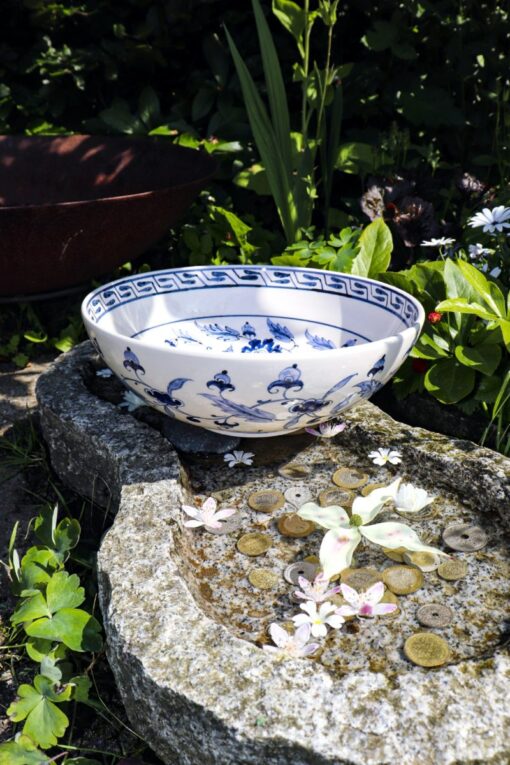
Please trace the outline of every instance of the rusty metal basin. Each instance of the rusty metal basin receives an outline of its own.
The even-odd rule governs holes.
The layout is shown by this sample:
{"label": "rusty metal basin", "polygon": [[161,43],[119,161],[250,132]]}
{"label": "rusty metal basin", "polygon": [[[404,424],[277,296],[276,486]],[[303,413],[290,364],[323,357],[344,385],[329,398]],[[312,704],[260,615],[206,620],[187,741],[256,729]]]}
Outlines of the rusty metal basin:
{"label": "rusty metal basin", "polygon": [[106,273],[122,263],[136,257],[161,238],[167,229],[179,219],[215,171],[216,163],[206,154],[155,139],[74,135],[63,137],[0,136],[0,296],[29,295],[65,289]]}

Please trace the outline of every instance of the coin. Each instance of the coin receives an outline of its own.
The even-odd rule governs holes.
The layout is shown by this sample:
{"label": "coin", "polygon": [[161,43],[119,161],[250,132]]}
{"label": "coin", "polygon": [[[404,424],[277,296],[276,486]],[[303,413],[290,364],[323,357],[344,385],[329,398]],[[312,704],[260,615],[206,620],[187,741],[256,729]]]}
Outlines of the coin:
{"label": "coin", "polygon": [[303,519],[297,514],[293,513],[288,515],[281,516],[278,520],[277,526],[280,533],[285,536],[296,538],[300,538],[308,536],[316,530],[316,526],[313,522]]}
{"label": "coin", "polygon": [[422,626],[434,628],[442,628],[448,626],[451,622],[453,618],[453,612],[451,608],[443,604],[434,603],[430,603],[420,607],[417,611],[416,614],[417,619]]}
{"label": "coin", "polygon": [[332,476],[332,481],[341,488],[346,489],[355,489],[365,485],[369,481],[369,476],[356,469],[343,467],[338,469]]}
{"label": "coin", "polygon": [[272,589],[276,587],[279,581],[279,577],[273,570],[266,568],[260,568],[256,569],[252,569],[248,575],[248,579],[251,584],[258,589]]}
{"label": "coin", "polygon": [[341,581],[357,591],[362,592],[378,582],[382,581],[382,577],[380,573],[374,569],[370,568],[349,568],[343,570],[340,575]]}
{"label": "coin", "polygon": [[337,488],[330,488],[321,492],[318,497],[320,506],[325,507],[336,505],[343,507],[351,507],[354,497],[351,492]]}
{"label": "coin", "polygon": [[422,572],[418,569],[414,567],[405,565],[395,565],[385,569],[382,574],[382,579],[389,590],[398,595],[404,595],[412,593],[422,587],[424,580]]}
{"label": "coin", "polygon": [[279,474],[284,477],[292,479],[301,479],[308,476],[311,472],[311,468],[306,465],[298,463],[290,463],[280,466],[278,469]]}
{"label": "coin", "polygon": [[468,570],[467,562],[453,558],[441,563],[437,570],[437,574],[443,579],[449,581],[457,581],[467,576]]}
{"label": "coin", "polygon": [[440,565],[440,558],[437,554],[429,552],[405,552],[403,555],[403,559],[406,564],[414,566],[425,572],[431,572],[436,570]]}
{"label": "coin", "polygon": [[399,563],[403,563],[404,559],[403,557],[406,552],[407,554],[407,548],[403,547],[400,547],[392,549],[387,548],[383,548],[383,553],[390,559],[394,561]]}
{"label": "coin", "polygon": [[376,489],[385,487],[388,484],[382,483],[374,483],[372,484],[368,484],[362,488],[360,493],[364,496],[368,496],[372,491]]}
{"label": "coin", "polygon": [[419,632],[412,635],[405,641],[404,648],[404,652],[407,658],[415,664],[424,667],[435,667],[444,665],[450,657],[450,650],[448,644],[442,637],[430,632]]}
{"label": "coin", "polygon": [[443,540],[446,545],[452,549],[461,552],[474,552],[479,550],[486,546],[488,540],[486,532],[478,526],[467,524],[451,524],[443,532]]}
{"label": "coin", "polygon": [[269,489],[252,493],[248,498],[248,505],[257,512],[270,513],[284,506],[285,498],[281,491]]}
{"label": "coin", "polygon": [[318,568],[316,565],[305,561],[298,561],[287,566],[284,571],[283,576],[286,581],[297,586],[299,583],[299,576],[303,577],[309,581],[314,581]]}
{"label": "coin", "polygon": [[303,486],[289,487],[284,493],[285,500],[290,504],[298,508],[304,504],[312,499],[312,495],[311,491],[307,488]]}
{"label": "coin", "polygon": [[250,556],[257,556],[263,554],[273,545],[270,537],[264,534],[257,532],[252,532],[243,535],[237,542],[237,549],[243,554]]}

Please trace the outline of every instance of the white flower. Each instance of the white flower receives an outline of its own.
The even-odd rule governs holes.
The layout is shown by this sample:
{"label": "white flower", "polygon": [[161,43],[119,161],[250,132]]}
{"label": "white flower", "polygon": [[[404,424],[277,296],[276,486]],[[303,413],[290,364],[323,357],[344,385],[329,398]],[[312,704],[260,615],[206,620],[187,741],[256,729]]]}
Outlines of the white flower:
{"label": "white flower", "polygon": [[401,463],[402,461],[400,452],[387,448],[380,448],[373,451],[368,454],[368,458],[372,459],[373,463],[382,466],[388,463],[388,462],[395,465]]}
{"label": "white flower", "polygon": [[318,429],[310,428],[305,429],[307,433],[320,437],[325,438],[331,438],[343,431],[346,427],[346,423],[335,421],[337,420],[330,420],[332,421],[321,423],[319,424]]}
{"label": "white flower", "polygon": [[294,591],[294,595],[299,599],[321,603],[328,600],[330,596],[337,594],[340,590],[340,586],[330,588],[329,584],[329,580],[325,577],[323,573],[319,573],[316,577],[313,583],[301,576],[298,579],[301,590]]}
{"label": "white flower", "polygon": [[185,521],[184,526],[192,528],[197,528],[201,526],[212,529],[220,529],[222,525],[221,521],[235,514],[236,510],[232,508],[225,508],[221,510],[216,510],[217,505],[216,500],[212,497],[208,497],[203,503],[201,508],[186,505],[182,505],[182,509],[187,515],[191,516],[192,520]]}
{"label": "white flower", "polygon": [[397,609],[397,605],[389,603],[385,604],[379,603],[383,596],[385,588],[383,582],[378,582],[363,592],[359,593],[354,589],[343,583],[339,586],[343,596],[349,605],[340,606],[336,612],[343,616],[361,616],[370,617],[392,613]]}
{"label": "white flower", "polygon": [[275,653],[282,657],[297,658],[313,654],[320,645],[317,643],[308,643],[311,632],[310,624],[302,624],[292,636],[276,623],[272,623],[269,628],[270,635],[276,646],[270,646],[264,645],[263,649],[269,652]]}
{"label": "white flower", "polygon": [[297,627],[308,623],[311,627],[311,634],[315,637],[326,637],[328,625],[334,629],[339,629],[345,621],[343,617],[336,612],[336,606],[329,602],[322,603],[317,611],[317,603],[312,601],[308,601],[300,605],[300,608],[307,613],[297,615],[292,618]]}
{"label": "white flower", "polygon": [[410,551],[424,551],[446,555],[435,548],[423,544],[416,532],[405,524],[393,522],[384,522],[369,526],[389,501],[394,501],[401,479],[398,478],[388,486],[373,490],[367,497],[356,497],[353,503],[351,517],[341,506],[320,507],[311,501],[300,508],[298,515],[306,520],[310,520],[328,530],[322,541],[319,556],[324,576],[329,579],[350,566],[354,552],[363,539],[385,548],[394,549],[402,547]]}
{"label": "white flower", "polygon": [[397,511],[412,512],[418,512],[431,503],[436,497],[429,495],[426,490],[416,487],[410,483],[404,483],[400,485],[395,497],[395,503]]}
{"label": "white flower", "polygon": [[456,240],[453,238],[447,238],[444,237],[436,239],[434,237],[433,239],[421,242],[421,246],[430,247],[437,247],[450,246],[454,244]]}
{"label": "white flower", "polygon": [[128,412],[132,412],[141,407],[146,405],[145,401],[138,396],[133,392],[129,390],[123,393],[123,401],[118,406],[122,408],[126,408]]}
{"label": "white flower", "polygon": [[96,376],[103,378],[110,378],[113,374],[112,370],[108,368],[104,368],[96,371]]}
{"label": "white flower", "polygon": [[507,228],[510,228],[510,208],[500,205],[491,210],[485,207],[481,212],[477,213],[468,220],[468,225],[474,228],[479,227],[483,227],[483,231],[491,233],[500,232]]}
{"label": "white flower", "polygon": [[253,460],[254,454],[249,452],[244,452],[240,450],[235,450],[231,453],[224,454],[224,461],[227,462],[230,468],[234,467],[234,466],[243,464],[248,466],[253,464]]}
{"label": "white flower", "polygon": [[468,247],[469,256],[471,260],[476,260],[484,256],[491,254],[493,251],[488,248],[485,248],[481,243],[477,243]]}

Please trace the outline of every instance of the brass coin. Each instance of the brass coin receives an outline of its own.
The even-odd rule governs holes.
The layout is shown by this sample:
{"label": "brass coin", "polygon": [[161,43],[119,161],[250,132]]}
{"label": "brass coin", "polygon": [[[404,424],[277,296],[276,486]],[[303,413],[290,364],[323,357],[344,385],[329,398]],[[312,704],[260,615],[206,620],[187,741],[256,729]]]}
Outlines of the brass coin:
{"label": "brass coin", "polygon": [[348,568],[341,572],[340,577],[341,581],[359,592],[363,592],[376,583],[382,581],[382,577],[380,573],[374,569],[370,568]]}
{"label": "brass coin", "polygon": [[252,569],[248,575],[248,579],[251,584],[258,589],[271,589],[275,588],[280,580],[277,574],[269,568],[259,568],[257,569]]}
{"label": "brass coin", "polygon": [[304,561],[298,561],[287,566],[283,574],[284,579],[291,584],[298,585],[300,576],[305,578],[309,581],[314,581],[318,569],[317,565]]}
{"label": "brass coin", "polygon": [[424,667],[435,667],[444,665],[450,659],[450,650],[448,644],[442,637],[430,632],[419,632],[412,635],[405,641],[404,648],[404,652],[407,658],[416,665]]}
{"label": "brass coin", "polygon": [[306,487],[302,486],[298,486],[294,487],[291,487],[284,492],[285,501],[298,508],[304,504],[312,499],[312,494],[310,490]]}
{"label": "brass coin", "polygon": [[243,554],[250,556],[257,556],[263,554],[273,545],[270,537],[264,534],[257,532],[252,532],[243,535],[237,542],[237,549]]}
{"label": "brass coin", "polygon": [[309,466],[303,464],[297,463],[289,463],[278,468],[278,473],[282,476],[288,478],[297,480],[302,479],[306,477],[310,474],[311,470]]}
{"label": "brass coin", "polygon": [[365,485],[369,481],[369,476],[356,469],[343,467],[338,469],[333,475],[332,478],[333,483],[341,488],[349,490],[355,489]]}
{"label": "brass coin", "polygon": [[321,507],[328,507],[333,505],[337,505],[345,508],[351,506],[354,498],[353,493],[339,488],[331,488],[320,492],[318,499]]}
{"label": "brass coin", "polygon": [[404,554],[407,553],[407,549],[403,547],[400,547],[392,549],[387,548],[383,548],[383,553],[390,559],[396,562],[400,563],[404,563]]}
{"label": "brass coin", "polygon": [[440,564],[440,557],[436,554],[429,552],[405,552],[403,555],[403,559],[406,564],[417,567],[424,572],[432,572],[439,568]]}
{"label": "brass coin", "polygon": [[468,572],[468,567],[465,561],[455,559],[451,559],[441,563],[437,570],[437,574],[443,579],[449,581],[457,581],[467,576]]}
{"label": "brass coin", "polygon": [[399,595],[404,595],[412,593],[416,591],[422,587],[424,580],[422,572],[417,568],[405,565],[395,565],[385,569],[382,574],[382,578],[385,584],[392,593]]}
{"label": "brass coin", "polygon": [[284,505],[285,501],[284,496],[281,491],[269,489],[252,493],[248,498],[248,505],[257,512],[270,513]]}
{"label": "brass coin", "polygon": [[443,540],[446,545],[452,549],[461,552],[474,552],[486,547],[488,539],[487,535],[481,527],[468,524],[452,524],[443,531]]}
{"label": "brass coin", "polygon": [[368,496],[372,491],[376,489],[385,487],[388,484],[382,483],[374,483],[372,484],[368,484],[362,488],[360,493],[364,496]]}
{"label": "brass coin", "polygon": [[308,555],[310,556],[306,556],[303,560],[308,563],[312,563],[313,564],[318,568],[320,567],[320,560],[318,556],[314,555]]}
{"label": "brass coin", "polygon": [[316,530],[316,526],[313,522],[303,519],[297,514],[293,513],[288,515],[281,516],[278,520],[277,526],[279,531],[282,535],[294,538],[300,538],[308,536]]}
{"label": "brass coin", "polygon": [[419,608],[416,613],[417,621],[423,626],[433,628],[442,628],[448,626],[451,622],[453,618],[453,610],[444,604],[430,603]]}

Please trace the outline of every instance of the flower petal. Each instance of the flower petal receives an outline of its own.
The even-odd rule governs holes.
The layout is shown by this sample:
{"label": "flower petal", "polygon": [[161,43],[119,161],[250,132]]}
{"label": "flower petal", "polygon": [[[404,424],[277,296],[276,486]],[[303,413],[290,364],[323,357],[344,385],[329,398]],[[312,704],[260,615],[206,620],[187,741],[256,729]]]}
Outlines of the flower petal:
{"label": "flower petal", "polygon": [[336,613],[342,616],[343,617],[349,616],[353,616],[357,615],[358,611],[358,609],[352,606],[346,605],[342,606],[341,606],[337,609]]}
{"label": "flower petal", "polygon": [[352,606],[356,609],[358,609],[360,605],[361,601],[360,597],[357,591],[346,584],[342,583],[340,587],[343,598]]}
{"label": "flower petal", "polygon": [[309,600],[302,604],[301,603],[300,608],[312,617],[315,617],[317,613],[317,609],[316,604],[314,601]]}
{"label": "flower petal", "polygon": [[310,618],[308,615],[304,614],[296,614],[296,615],[292,617],[292,620],[296,626],[300,626],[306,624],[310,625]]}
{"label": "flower petal", "polygon": [[293,638],[295,643],[299,643],[299,644],[304,646],[308,642],[310,635],[311,631],[311,627],[309,623],[305,623],[297,628]]}
{"label": "flower petal", "polygon": [[325,637],[327,634],[327,628],[325,624],[313,624],[311,628],[311,634],[315,637]]}
{"label": "flower petal", "polygon": [[214,520],[220,520],[225,519],[231,516],[236,513],[236,509],[234,508],[225,508],[216,512],[214,516]]}
{"label": "flower petal", "polygon": [[383,582],[377,582],[365,591],[362,598],[363,602],[371,606],[375,606],[380,601],[384,594],[385,587]]}
{"label": "flower petal", "polygon": [[182,505],[182,510],[188,515],[195,518],[199,518],[200,516],[200,512],[198,508],[191,506],[186,505]]}
{"label": "flower petal", "polygon": [[325,535],[322,542],[319,555],[322,568],[325,575],[328,579],[339,573],[350,565],[354,551],[361,540],[361,536],[357,528],[343,528],[339,527],[334,529],[329,530]]}
{"label": "flower petal", "polygon": [[393,522],[385,522],[376,525],[359,527],[359,530],[364,537],[375,544],[391,549],[403,547],[410,551],[425,552],[430,552],[448,557],[446,553],[434,547],[424,544],[414,530],[404,524]]}
{"label": "flower petal", "polygon": [[186,527],[193,528],[197,528],[205,524],[203,522],[202,520],[188,520],[190,521],[185,521],[183,525]]}
{"label": "flower petal", "polygon": [[304,656],[308,656],[316,652],[319,647],[320,643],[309,643],[303,647],[303,654]]}
{"label": "flower petal", "polygon": [[206,514],[213,513],[216,509],[217,505],[216,500],[212,497],[208,497],[204,502],[202,505],[201,510],[204,513],[208,513]]}
{"label": "flower petal", "polygon": [[368,524],[380,513],[387,502],[394,499],[400,484],[401,478],[398,478],[387,486],[372,491],[365,497],[362,496],[356,497],[352,505],[352,515],[359,515],[362,519],[364,524]]}
{"label": "flower petal", "polygon": [[280,648],[284,647],[288,643],[290,636],[282,627],[275,623],[272,623],[269,628],[269,631],[272,639],[276,646]]}
{"label": "flower petal", "polygon": [[345,621],[342,615],[337,611],[337,612],[328,617],[325,621],[334,629],[339,629],[343,625]]}
{"label": "flower petal", "polygon": [[395,604],[391,603],[380,603],[372,606],[372,611],[373,615],[382,615],[394,612],[399,607]]}
{"label": "flower petal", "polygon": [[301,506],[297,513],[301,517],[307,520],[310,520],[327,529],[332,529],[349,525],[349,517],[347,513],[342,507],[334,505],[326,507],[322,507],[312,502],[308,502]]}

